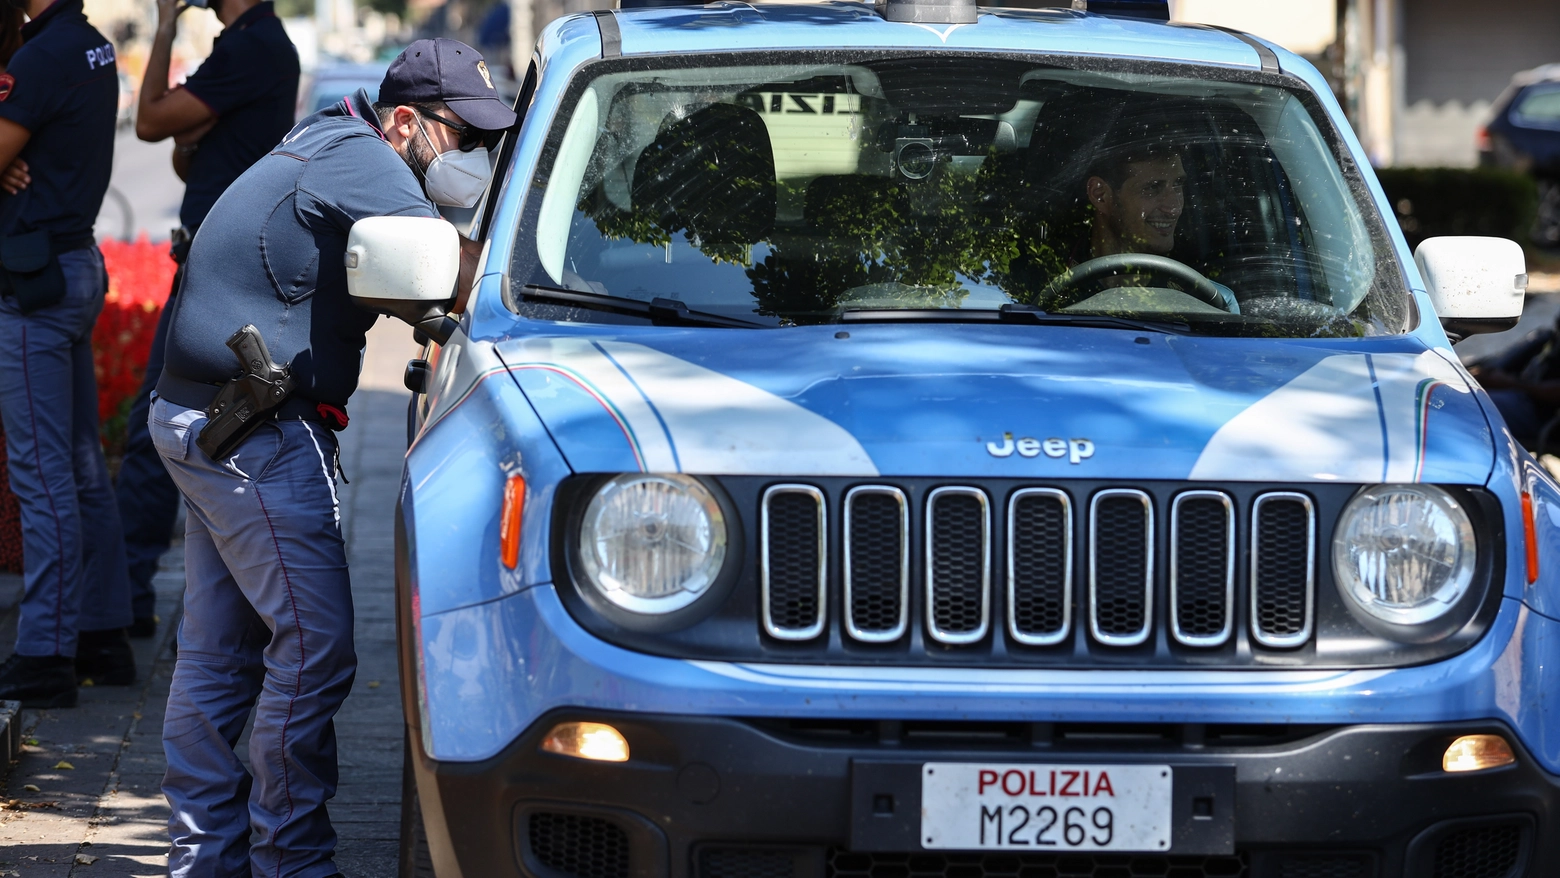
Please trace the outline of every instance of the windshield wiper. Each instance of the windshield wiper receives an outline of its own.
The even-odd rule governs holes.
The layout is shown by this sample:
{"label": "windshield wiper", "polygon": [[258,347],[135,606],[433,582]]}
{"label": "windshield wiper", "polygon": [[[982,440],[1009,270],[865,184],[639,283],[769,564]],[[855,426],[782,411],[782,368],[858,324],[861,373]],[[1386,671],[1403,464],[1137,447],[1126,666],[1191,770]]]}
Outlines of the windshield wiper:
{"label": "windshield wiper", "polygon": [[849,309],[842,312],[839,319],[842,323],[871,322],[979,323],[1059,325],[1122,329],[1172,334],[1189,334],[1192,328],[1186,322],[1171,320],[1159,321],[1090,314],[1045,312],[1034,306],[1009,303],[995,309],[924,308],[920,309]]}
{"label": "windshield wiper", "polygon": [[655,325],[667,325],[733,328],[768,328],[762,323],[689,309],[681,300],[659,297],[646,301],[625,297],[571,290],[534,284],[524,284],[521,288],[521,299],[572,305],[592,310],[642,317]]}

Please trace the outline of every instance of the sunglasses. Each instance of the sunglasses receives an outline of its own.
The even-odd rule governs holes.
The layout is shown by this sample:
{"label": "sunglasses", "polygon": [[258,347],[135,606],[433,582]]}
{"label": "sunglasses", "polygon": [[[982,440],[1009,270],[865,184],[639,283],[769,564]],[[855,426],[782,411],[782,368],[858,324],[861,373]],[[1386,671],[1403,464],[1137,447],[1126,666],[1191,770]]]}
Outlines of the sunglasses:
{"label": "sunglasses", "polygon": [[457,148],[462,152],[470,152],[479,146],[483,146],[491,150],[496,144],[504,132],[500,131],[486,131],[473,126],[460,124],[429,111],[417,108],[418,113],[426,118],[440,123],[454,130],[458,136]]}

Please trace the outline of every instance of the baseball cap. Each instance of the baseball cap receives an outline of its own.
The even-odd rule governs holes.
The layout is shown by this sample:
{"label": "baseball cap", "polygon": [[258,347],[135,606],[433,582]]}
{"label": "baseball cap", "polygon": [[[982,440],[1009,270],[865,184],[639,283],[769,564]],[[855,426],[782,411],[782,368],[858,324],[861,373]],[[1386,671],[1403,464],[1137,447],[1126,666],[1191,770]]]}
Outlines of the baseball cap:
{"label": "baseball cap", "polygon": [[509,128],[516,121],[516,113],[499,98],[483,56],[476,50],[456,39],[420,39],[403,50],[390,65],[380,86],[378,101],[399,104],[442,101],[465,122],[482,130],[495,131]]}

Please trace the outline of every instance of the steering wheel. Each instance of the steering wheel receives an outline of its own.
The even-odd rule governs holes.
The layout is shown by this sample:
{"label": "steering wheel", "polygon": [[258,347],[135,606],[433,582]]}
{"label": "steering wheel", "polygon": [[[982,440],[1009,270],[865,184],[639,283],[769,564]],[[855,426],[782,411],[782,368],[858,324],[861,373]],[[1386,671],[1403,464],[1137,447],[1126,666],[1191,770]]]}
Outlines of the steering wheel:
{"label": "steering wheel", "polygon": [[1239,305],[1228,291],[1189,266],[1176,260],[1156,254],[1138,253],[1120,253],[1097,258],[1084,262],[1051,281],[1041,293],[1041,301],[1052,301],[1058,298],[1065,302],[1065,308],[1087,297],[1076,292],[1092,282],[1114,274],[1129,272],[1159,276],[1178,281],[1185,285],[1190,295],[1207,304],[1235,314],[1239,314]]}

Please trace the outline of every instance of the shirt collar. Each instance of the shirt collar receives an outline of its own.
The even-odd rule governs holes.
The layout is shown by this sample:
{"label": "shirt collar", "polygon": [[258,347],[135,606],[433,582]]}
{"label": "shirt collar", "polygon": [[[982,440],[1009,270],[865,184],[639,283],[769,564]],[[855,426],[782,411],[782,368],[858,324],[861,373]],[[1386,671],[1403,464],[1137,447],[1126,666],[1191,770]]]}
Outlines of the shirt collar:
{"label": "shirt collar", "polygon": [[357,116],[367,123],[382,140],[387,140],[380,125],[379,118],[365,89],[361,88],[345,98],[344,103],[346,111],[349,115]]}
{"label": "shirt collar", "polygon": [[270,0],[266,0],[247,10],[225,30],[244,30],[261,18],[274,16],[274,3]]}
{"label": "shirt collar", "polygon": [[55,0],[38,16],[28,21],[22,26],[21,31],[24,41],[28,40],[35,36],[41,31],[55,18],[73,11],[78,14],[84,14],[83,7],[83,0]]}

